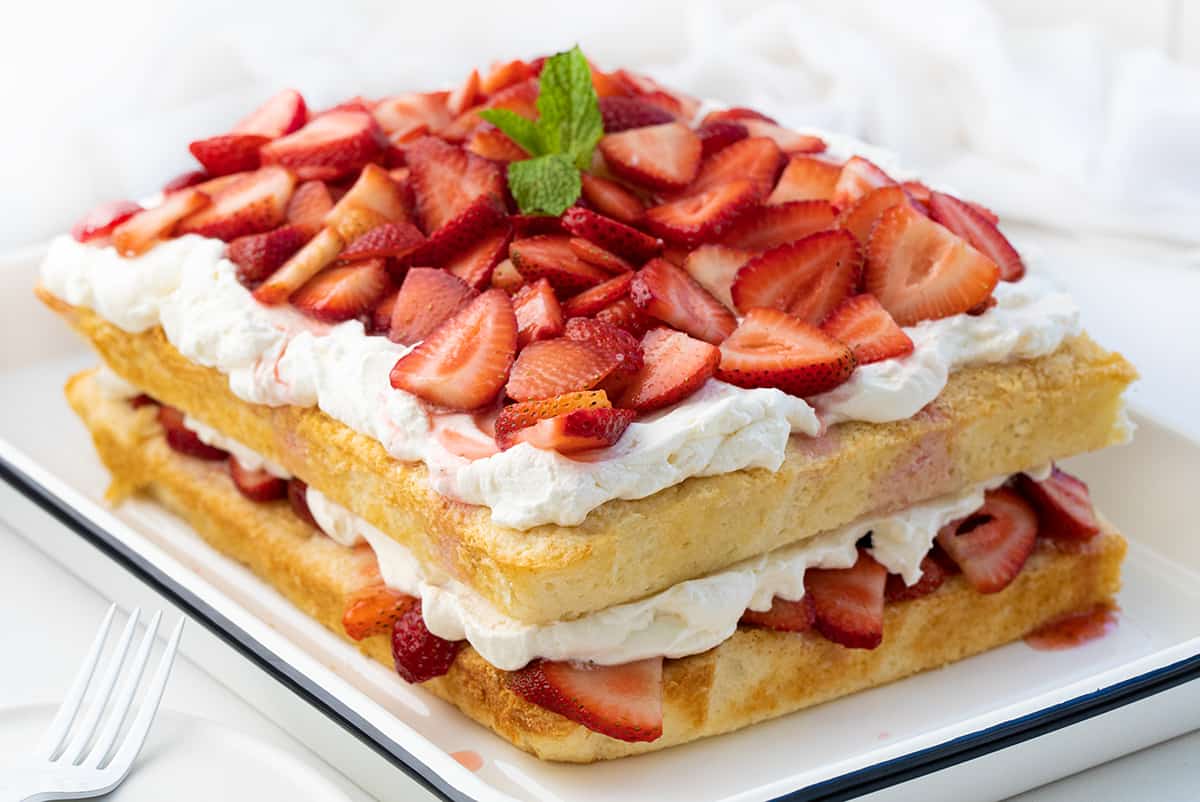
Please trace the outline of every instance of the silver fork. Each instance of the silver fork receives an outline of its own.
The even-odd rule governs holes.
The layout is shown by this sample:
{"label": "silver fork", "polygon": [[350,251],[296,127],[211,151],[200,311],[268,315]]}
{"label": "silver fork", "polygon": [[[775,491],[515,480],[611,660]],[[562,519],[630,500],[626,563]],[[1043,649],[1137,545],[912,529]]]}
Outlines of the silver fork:
{"label": "silver fork", "polygon": [[109,607],[89,652],[36,752],[0,777],[0,802],[42,802],[46,800],[91,798],[105,794],[117,787],[127,776],[146,739],[168,680],[183,628],[183,619],[175,626],[136,715],[126,732],[121,733],[151,653],[162,614],[156,611],[147,627],[113,705],[108,703],[121,672],[140,616],[140,610],[133,611],[108,662],[87,712],[70,739],[72,727],[81,709],[108,637],[116,608],[115,604]]}

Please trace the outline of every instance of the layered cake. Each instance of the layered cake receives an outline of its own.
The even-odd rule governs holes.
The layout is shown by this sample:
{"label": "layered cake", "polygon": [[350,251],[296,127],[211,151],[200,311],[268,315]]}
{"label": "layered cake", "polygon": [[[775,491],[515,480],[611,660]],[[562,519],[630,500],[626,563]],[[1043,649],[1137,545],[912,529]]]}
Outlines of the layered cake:
{"label": "layered cake", "polygon": [[1082,332],[1077,306],[1013,248],[991,210],[904,173],[887,154],[830,133],[792,130],[753,110],[704,104],[626,70],[599,71],[577,50],[473,72],[459,87],[309,109],[298,91],[282,91],[226,132],[188,145],[200,165],[147,201],[105,203],[50,246],[37,294],[95,347],[105,366],[71,377],[66,391],[112,475],[111,500],[146,493],[190,523],[214,548],[243,563],[326,626],[516,745],[544,759],[585,762],[642,753],[742,727],[1004,645],[1058,618],[1113,601],[1126,544],[1093,506],[1085,485],[1054,461],[1123,442],[1131,434],[1121,398],[1135,371]]}

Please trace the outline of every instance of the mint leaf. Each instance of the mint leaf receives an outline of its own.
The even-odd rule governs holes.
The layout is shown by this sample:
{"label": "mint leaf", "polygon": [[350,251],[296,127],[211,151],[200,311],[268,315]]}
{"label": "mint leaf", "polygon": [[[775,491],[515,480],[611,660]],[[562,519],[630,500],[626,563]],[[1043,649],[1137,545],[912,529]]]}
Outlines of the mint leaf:
{"label": "mint leaf", "polygon": [[557,216],[561,214],[574,203],[581,193],[580,173],[569,155],[559,153],[540,156],[527,160],[510,163],[507,173],[509,186],[523,214],[539,214]]}
{"label": "mint leaf", "polygon": [[592,152],[603,133],[602,119],[592,82],[590,67],[577,45],[569,51],[557,54],[548,59],[540,75],[540,91],[537,103],[539,114],[538,127],[549,152],[570,154],[577,168],[584,169],[590,165]]}
{"label": "mint leaf", "polygon": [[496,127],[532,156],[542,155],[549,152],[544,146],[541,133],[536,122],[507,109],[498,108],[481,110],[479,114],[482,118]]}

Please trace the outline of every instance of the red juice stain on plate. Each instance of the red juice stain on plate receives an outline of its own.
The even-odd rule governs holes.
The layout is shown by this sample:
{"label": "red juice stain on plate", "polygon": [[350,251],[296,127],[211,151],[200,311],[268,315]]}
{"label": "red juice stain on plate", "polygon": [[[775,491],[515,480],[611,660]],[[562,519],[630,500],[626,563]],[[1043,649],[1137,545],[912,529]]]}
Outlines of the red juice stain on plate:
{"label": "red juice stain on plate", "polygon": [[1086,611],[1067,615],[1046,624],[1025,637],[1025,642],[1033,648],[1040,650],[1062,650],[1076,647],[1100,638],[1116,629],[1118,608],[1112,605],[1100,604]]}
{"label": "red juice stain on plate", "polygon": [[478,753],[472,750],[464,750],[455,752],[449,755],[471,772],[476,772],[483,766],[483,759]]}

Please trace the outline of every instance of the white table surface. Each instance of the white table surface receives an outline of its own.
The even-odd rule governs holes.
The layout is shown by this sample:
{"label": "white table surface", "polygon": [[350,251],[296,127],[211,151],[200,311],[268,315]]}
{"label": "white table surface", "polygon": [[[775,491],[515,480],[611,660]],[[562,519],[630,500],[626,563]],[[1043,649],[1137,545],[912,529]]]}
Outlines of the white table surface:
{"label": "white table surface", "polygon": [[[1145,243],[1091,239],[1084,243],[1030,230],[1021,238],[1029,254],[1040,252],[1083,307],[1086,326],[1100,341],[1125,353],[1142,370],[1142,380],[1131,393],[1134,402],[1184,433],[1200,439],[1200,316],[1200,255],[1182,253]],[[0,521],[0,632],[8,646],[0,663],[0,707],[35,702],[54,702],[61,698],[108,602],[101,596]],[[1196,799],[1200,785],[1200,732],[1195,732],[1016,797],[1021,802],[1148,799],[1170,802]],[[355,802],[372,798],[306,748],[303,742],[275,725],[198,666],[183,658],[177,664],[163,707],[213,720],[289,752],[313,766]],[[428,800],[434,797],[397,770],[393,800]],[[212,766],[196,765],[196,772],[212,771]],[[18,652],[11,644],[25,644]]]}

